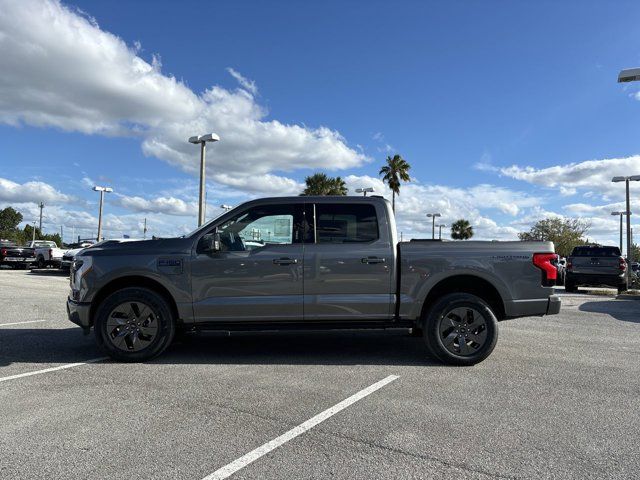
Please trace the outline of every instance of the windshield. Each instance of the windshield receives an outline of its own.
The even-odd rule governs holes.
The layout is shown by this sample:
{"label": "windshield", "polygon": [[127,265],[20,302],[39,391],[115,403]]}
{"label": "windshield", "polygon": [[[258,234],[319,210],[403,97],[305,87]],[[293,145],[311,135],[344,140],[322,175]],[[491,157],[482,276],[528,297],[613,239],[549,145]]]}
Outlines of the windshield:
{"label": "windshield", "polygon": [[220,213],[202,225],[196,228],[188,233],[181,236],[181,238],[186,238],[190,237],[194,235],[198,232],[202,230],[204,230],[208,227],[216,220],[224,214],[228,212],[225,211]]}

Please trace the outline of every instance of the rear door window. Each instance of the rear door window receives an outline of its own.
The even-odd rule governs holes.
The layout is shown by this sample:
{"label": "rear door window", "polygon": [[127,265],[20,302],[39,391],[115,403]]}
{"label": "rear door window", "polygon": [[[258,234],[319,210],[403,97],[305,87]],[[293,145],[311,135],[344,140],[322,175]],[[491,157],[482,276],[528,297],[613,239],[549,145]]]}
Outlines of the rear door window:
{"label": "rear door window", "polygon": [[316,204],[315,213],[316,239],[317,243],[363,243],[375,241],[379,238],[378,224],[375,207],[368,204]]}

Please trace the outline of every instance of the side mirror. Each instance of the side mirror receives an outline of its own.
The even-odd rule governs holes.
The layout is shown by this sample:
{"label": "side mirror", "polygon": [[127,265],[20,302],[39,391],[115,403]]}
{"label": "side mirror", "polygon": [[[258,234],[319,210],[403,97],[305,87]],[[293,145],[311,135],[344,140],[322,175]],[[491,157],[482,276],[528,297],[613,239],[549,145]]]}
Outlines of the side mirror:
{"label": "side mirror", "polygon": [[212,253],[220,251],[220,234],[216,231],[213,232],[202,237],[202,246],[203,246],[202,250],[205,252]]}

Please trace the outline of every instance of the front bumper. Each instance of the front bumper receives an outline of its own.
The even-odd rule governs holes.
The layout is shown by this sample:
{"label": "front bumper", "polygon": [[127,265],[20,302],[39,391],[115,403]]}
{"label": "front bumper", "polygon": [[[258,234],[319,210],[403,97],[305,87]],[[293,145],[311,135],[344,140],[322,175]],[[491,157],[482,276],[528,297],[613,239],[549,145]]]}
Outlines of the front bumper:
{"label": "front bumper", "polygon": [[83,328],[86,334],[90,329],[91,325],[90,318],[90,303],[85,303],[77,302],[68,297],[67,302],[67,311],[69,320],[74,323]]}

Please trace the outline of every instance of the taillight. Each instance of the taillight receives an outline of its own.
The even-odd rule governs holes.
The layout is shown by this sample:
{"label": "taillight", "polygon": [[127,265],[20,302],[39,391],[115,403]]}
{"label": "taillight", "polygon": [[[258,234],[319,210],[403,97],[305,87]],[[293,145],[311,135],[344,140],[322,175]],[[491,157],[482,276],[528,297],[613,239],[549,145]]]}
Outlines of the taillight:
{"label": "taillight", "polygon": [[49,255],[49,259],[50,259],[54,258],[52,256],[52,249],[49,249],[48,251]]}
{"label": "taillight", "polygon": [[4,248],[3,247],[0,251],[0,252],[3,257],[7,255],[7,250]]}
{"label": "taillight", "polygon": [[534,253],[533,258],[533,264],[542,271],[542,284],[545,286],[554,286],[556,282],[557,276],[557,269],[551,262],[556,258],[556,254],[552,253]]}
{"label": "taillight", "polygon": [[625,271],[627,267],[625,259],[622,257],[620,257],[619,260],[619,270],[621,271]]}
{"label": "taillight", "polygon": [[568,270],[572,270],[573,266],[571,261],[567,261],[566,268]]}

